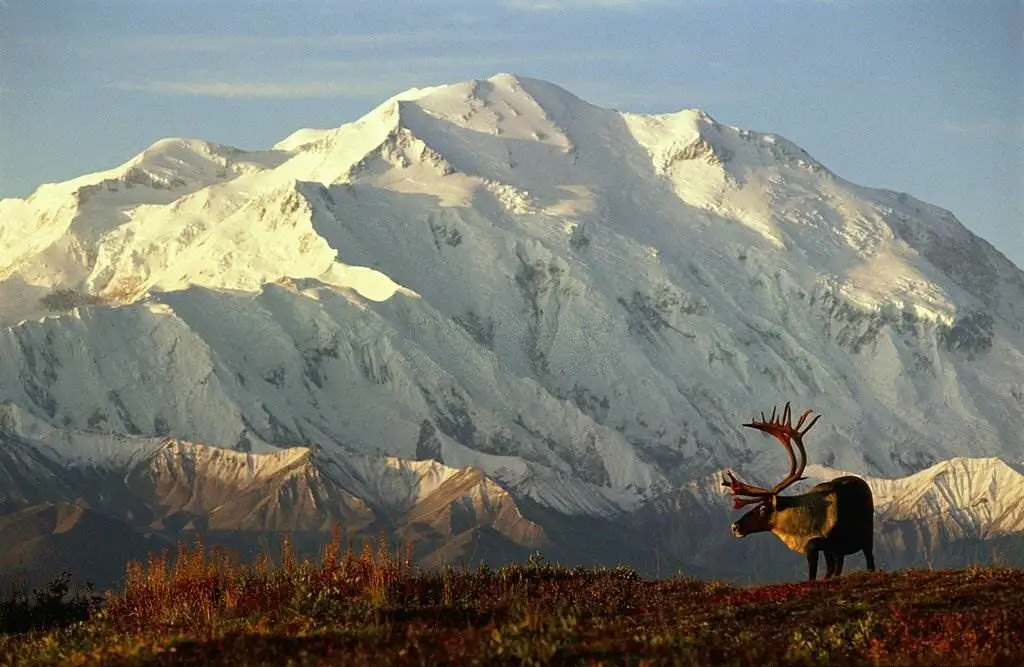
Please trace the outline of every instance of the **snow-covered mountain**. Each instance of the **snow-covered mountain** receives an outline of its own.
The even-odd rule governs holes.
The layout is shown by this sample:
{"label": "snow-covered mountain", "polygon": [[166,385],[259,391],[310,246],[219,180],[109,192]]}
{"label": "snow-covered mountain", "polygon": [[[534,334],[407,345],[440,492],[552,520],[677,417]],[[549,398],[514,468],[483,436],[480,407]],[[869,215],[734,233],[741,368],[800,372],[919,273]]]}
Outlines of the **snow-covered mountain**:
{"label": "snow-covered mountain", "polygon": [[[456,520],[449,515],[466,496],[446,492],[427,504],[438,517],[487,530],[525,548],[554,544],[580,526],[659,525],[679,563],[700,561],[694,535],[667,529],[694,525],[686,510],[727,522],[726,504],[707,480],[725,466],[768,479],[782,473],[781,451],[739,426],[750,413],[790,399],[825,415],[807,441],[815,463],[877,478],[888,519],[921,525],[939,512],[943,541],[1023,532],[1020,504],[996,510],[957,490],[991,479],[993,499],[1019,493],[1024,427],[1024,273],[945,211],[899,193],[864,188],[843,180],[784,138],[721,125],[701,110],[644,116],[596,107],[549,83],[501,74],[492,78],[401,93],[356,122],[326,130],[300,130],[267,151],[250,152],[197,140],[163,139],[120,167],[41,188],[26,200],[0,199],[0,401],[5,401],[0,494],[12,499],[55,470],[147,470],[149,490],[132,496],[212,531],[217,515],[233,517],[223,525],[318,531],[333,519],[399,530],[386,488],[407,476],[448,479],[480,501]],[[209,485],[199,494],[195,479],[239,480],[244,461],[278,470],[254,487]],[[85,497],[57,473],[66,490],[17,502],[66,502]],[[285,488],[303,499],[256,508]],[[166,530],[132,508],[128,524]],[[201,476],[192,462],[198,451],[212,453]]]}

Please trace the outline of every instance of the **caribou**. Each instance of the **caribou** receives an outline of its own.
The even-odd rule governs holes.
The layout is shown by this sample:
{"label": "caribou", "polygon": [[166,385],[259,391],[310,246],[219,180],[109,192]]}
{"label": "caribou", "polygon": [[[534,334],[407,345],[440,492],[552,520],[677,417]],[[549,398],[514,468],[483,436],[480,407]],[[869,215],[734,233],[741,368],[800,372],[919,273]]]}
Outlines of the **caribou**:
{"label": "caribou", "polygon": [[[845,556],[863,551],[868,571],[876,570],[873,555],[873,520],[874,512],[872,492],[864,480],[855,476],[842,476],[817,485],[804,494],[788,496],[778,494],[796,482],[802,480],[807,460],[803,437],[817,422],[821,415],[817,415],[804,426],[806,420],[813,410],[808,409],[799,418],[795,426],[791,422],[790,402],[787,402],[779,418],[774,407],[771,417],[752,420],[742,426],[759,430],[776,438],[787,452],[790,465],[789,473],[770,489],[745,483],[728,470],[721,484],[731,490],[734,511],[749,505],[757,505],[731,525],[734,537],[741,538],[754,533],[770,531],[792,550],[806,555],[809,571],[808,580],[813,581],[817,576],[819,553],[824,554],[826,563],[825,579],[841,576]],[[794,444],[799,457],[794,452]]]}

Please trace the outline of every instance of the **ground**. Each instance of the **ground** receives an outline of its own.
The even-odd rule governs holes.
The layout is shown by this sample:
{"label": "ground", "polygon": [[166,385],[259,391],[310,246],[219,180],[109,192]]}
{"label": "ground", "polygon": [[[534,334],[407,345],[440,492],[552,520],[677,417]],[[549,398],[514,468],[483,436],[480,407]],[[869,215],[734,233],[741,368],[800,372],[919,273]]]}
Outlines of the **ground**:
{"label": "ground", "polygon": [[580,664],[757,666],[764,665],[1024,665],[1024,571],[998,568],[849,574],[837,580],[748,587],[684,577],[645,581],[628,569],[565,568],[534,558],[525,564],[488,569],[421,572],[383,544],[358,555],[329,547],[319,562],[297,561],[286,544],[279,560],[245,565],[222,553],[204,553],[201,547],[180,550],[175,558],[157,557],[129,568],[122,588],[98,599],[80,595],[55,605],[53,592],[5,604],[0,645],[0,664],[143,665],[576,665]]}

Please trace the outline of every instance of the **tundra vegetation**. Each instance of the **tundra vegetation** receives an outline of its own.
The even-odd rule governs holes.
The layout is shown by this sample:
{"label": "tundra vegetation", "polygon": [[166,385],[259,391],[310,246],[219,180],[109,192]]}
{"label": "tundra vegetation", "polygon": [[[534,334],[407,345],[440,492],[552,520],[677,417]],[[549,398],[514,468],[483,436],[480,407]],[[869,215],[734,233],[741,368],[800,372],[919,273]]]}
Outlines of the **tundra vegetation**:
{"label": "tundra vegetation", "polygon": [[100,597],[81,591],[69,597],[65,578],[31,596],[17,594],[0,606],[0,665],[472,665],[795,665],[1024,665],[1024,571],[998,568],[854,574],[828,581],[748,587],[683,577],[646,581],[628,569],[566,568],[537,557],[498,569],[449,568],[422,572],[383,540],[354,553],[336,538],[318,559],[297,559],[286,540],[278,557],[244,564],[227,552],[205,550],[201,544],[130,565],[120,588]]}

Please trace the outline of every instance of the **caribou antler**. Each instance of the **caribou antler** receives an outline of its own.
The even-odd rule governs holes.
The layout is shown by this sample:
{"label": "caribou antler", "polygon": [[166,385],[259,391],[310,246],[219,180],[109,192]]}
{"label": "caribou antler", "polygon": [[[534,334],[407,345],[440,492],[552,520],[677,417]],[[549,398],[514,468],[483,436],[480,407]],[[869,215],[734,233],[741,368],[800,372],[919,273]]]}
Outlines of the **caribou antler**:
{"label": "caribou antler", "polygon": [[[766,418],[762,411],[760,421],[754,420],[742,426],[758,429],[775,437],[784,446],[790,462],[790,472],[779,482],[769,489],[748,484],[736,478],[732,471],[726,471],[727,479],[722,479],[722,485],[730,489],[733,496],[733,509],[739,509],[746,505],[755,503],[777,494],[797,481],[805,479],[802,475],[806,466],[806,452],[801,438],[815,425],[821,415],[816,416],[804,427],[804,422],[813,410],[808,409],[800,416],[796,425],[792,425],[790,403],[786,402],[781,416],[776,417],[777,412],[774,407],[770,418]],[[799,462],[793,448],[794,441],[800,455]],[[735,496],[747,496],[741,498]]]}

